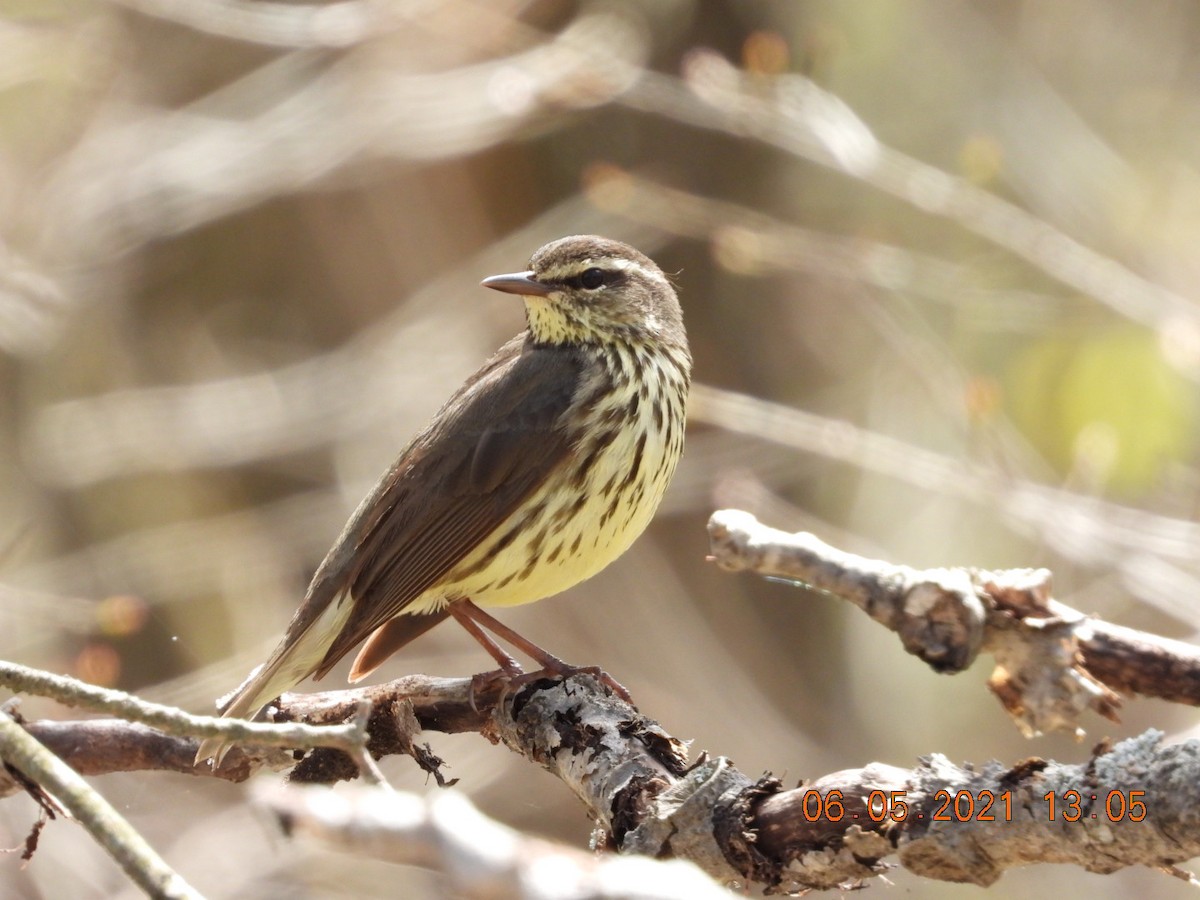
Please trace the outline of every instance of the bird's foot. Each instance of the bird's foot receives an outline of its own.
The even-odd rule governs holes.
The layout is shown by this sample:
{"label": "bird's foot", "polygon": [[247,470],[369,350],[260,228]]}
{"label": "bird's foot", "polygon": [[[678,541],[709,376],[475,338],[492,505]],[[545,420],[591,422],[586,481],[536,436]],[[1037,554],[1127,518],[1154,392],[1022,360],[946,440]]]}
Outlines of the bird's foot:
{"label": "bird's foot", "polygon": [[511,666],[506,666],[487,672],[477,674],[472,677],[468,697],[470,706],[473,712],[481,712],[476,701],[478,697],[497,691],[501,701],[512,688],[512,684],[515,680],[527,677],[519,665],[513,662]]}

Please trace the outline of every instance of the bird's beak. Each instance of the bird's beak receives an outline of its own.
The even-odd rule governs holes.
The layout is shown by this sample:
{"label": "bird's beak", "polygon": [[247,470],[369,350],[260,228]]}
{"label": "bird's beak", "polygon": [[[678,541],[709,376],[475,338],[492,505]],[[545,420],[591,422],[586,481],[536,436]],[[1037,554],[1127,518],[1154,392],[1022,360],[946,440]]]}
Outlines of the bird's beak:
{"label": "bird's beak", "polygon": [[555,290],[553,286],[534,280],[532,271],[525,272],[496,275],[484,279],[481,284],[492,289],[513,294],[528,296],[547,296]]}

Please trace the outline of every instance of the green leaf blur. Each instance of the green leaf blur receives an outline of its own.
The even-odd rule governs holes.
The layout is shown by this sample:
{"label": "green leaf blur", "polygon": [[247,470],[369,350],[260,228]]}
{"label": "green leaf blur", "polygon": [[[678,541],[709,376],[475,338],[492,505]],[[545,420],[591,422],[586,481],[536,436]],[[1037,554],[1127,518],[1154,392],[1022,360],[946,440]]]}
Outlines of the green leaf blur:
{"label": "green leaf blur", "polygon": [[1157,487],[1166,466],[1186,459],[1193,437],[1195,420],[1186,380],[1163,357],[1158,342],[1143,330],[1130,327],[1105,330],[1080,339],[1052,338],[1034,343],[1014,360],[1007,378],[1008,406],[1014,421],[1029,441],[1059,471],[1083,480],[1090,487],[1125,495],[1142,493]]}

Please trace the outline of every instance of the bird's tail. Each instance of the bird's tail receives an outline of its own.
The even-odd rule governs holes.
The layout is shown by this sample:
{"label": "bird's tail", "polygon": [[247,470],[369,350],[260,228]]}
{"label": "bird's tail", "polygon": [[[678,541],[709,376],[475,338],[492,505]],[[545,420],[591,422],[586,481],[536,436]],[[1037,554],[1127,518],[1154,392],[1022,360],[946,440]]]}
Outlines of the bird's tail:
{"label": "bird's tail", "polygon": [[351,683],[357,683],[369,675],[393,654],[443,620],[450,614],[446,607],[432,612],[403,614],[394,617],[374,631],[358,653],[352,665],[348,678]]}
{"label": "bird's tail", "polygon": [[[265,663],[250,674],[234,692],[220,702],[222,718],[252,718],[268,703],[312,674],[323,661],[330,646],[341,632],[354,605],[336,597],[316,618],[296,635],[290,629]],[[202,741],[195,758],[197,765],[211,758],[217,768],[232,745],[223,737],[211,737]]]}

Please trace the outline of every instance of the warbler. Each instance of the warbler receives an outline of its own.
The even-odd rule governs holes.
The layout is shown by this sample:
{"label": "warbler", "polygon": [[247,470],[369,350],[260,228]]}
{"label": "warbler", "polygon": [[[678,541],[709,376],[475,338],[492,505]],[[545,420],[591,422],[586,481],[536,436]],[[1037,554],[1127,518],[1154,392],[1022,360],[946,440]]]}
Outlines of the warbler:
{"label": "warbler", "polygon": [[[556,674],[572,668],[479,609],[530,603],[560,592],[596,574],[623,553],[644,530],[657,509],[682,453],[691,358],[675,288],[656,264],[632,247],[611,239],[590,235],[563,237],[536,250],[527,271],[486,277],[481,285],[523,298],[527,328],[499,349],[442,407],[427,427],[413,439],[357,509],[313,577],[304,599],[273,653],[222,705],[224,717],[252,717],[272,700],[310,675],[319,679],[365,638],[349,673],[351,683],[363,679],[399,648],[449,615],[461,623],[508,674],[522,672],[516,662],[485,633],[491,631]],[[196,762],[225,756],[226,741],[215,738],[201,743]]]}

